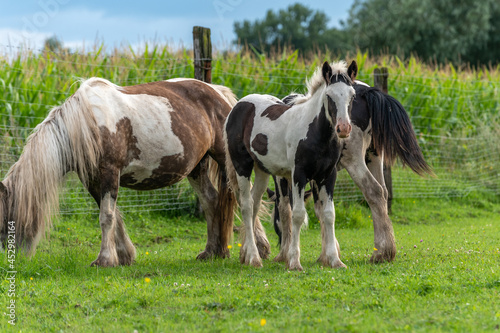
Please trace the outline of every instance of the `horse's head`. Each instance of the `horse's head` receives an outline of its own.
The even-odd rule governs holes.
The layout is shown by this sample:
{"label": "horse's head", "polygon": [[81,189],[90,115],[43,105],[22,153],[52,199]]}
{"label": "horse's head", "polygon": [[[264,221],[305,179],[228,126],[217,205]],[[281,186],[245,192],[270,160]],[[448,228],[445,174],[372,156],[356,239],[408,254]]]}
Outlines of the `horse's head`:
{"label": "horse's head", "polygon": [[350,115],[355,94],[355,90],[352,86],[358,70],[356,62],[353,61],[345,74],[345,66],[343,72],[341,69],[333,68],[326,62],[323,64],[322,71],[323,78],[326,83],[326,88],[325,107],[327,106],[331,119],[338,137],[343,138],[347,138],[350,134],[352,128],[351,126]]}

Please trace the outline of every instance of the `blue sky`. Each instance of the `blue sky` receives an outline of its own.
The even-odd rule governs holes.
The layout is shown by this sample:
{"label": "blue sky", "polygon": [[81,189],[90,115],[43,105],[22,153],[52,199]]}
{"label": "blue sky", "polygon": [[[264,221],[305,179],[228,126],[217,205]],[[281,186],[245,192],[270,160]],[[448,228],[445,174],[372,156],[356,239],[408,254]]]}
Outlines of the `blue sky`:
{"label": "blue sky", "polygon": [[[19,44],[33,48],[40,48],[45,38],[55,35],[64,42],[65,46],[76,48],[94,45],[95,41],[103,42],[109,47],[124,45],[139,45],[146,41],[153,41],[170,44],[174,47],[185,46],[192,47],[192,26],[199,25],[211,28],[213,44],[220,49],[227,48],[235,38],[232,25],[236,21],[262,19],[269,8],[275,10],[284,8],[298,1],[270,0],[197,0],[155,1],[146,0],[134,1],[101,1],[53,0],[19,1],[0,0],[0,52],[8,45],[18,46]],[[315,10],[322,10],[330,19],[330,26],[340,26],[339,21],[347,18],[349,9],[355,0],[321,0],[307,1],[299,2]]]}

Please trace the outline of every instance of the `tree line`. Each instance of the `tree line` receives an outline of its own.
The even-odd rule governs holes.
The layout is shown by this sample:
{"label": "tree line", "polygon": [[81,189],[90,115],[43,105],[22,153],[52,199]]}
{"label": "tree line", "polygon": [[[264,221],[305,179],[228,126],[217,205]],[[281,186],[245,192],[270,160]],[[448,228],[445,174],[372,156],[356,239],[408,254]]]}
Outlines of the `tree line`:
{"label": "tree line", "polygon": [[234,30],[237,36],[235,43],[252,47],[258,52],[267,53],[276,48],[290,46],[304,53],[325,49],[341,54],[357,50],[369,51],[373,54],[389,53],[404,57],[416,54],[421,60],[429,62],[480,65],[498,64],[500,60],[500,0],[450,0],[444,1],[422,0],[355,0],[349,11],[348,19],[341,23],[341,28],[328,28],[328,16],[321,10],[313,10],[299,2],[276,12],[269,10],[264,18],[253,22],[246,20],[234,23]]}

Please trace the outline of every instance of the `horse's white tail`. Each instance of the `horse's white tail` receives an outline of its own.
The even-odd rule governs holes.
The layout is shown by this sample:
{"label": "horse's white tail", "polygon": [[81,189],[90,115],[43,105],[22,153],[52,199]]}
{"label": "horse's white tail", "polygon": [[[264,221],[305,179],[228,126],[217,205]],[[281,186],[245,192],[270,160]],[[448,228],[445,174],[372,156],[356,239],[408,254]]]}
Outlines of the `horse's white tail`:
{"label": "horse's white tail", "polygon": [[52,216],[57,214],[59,206],[59,189],[65,174],[69,171],[76,171],[85,186],[96,171],[101,152],[100,137],[99,129],[84,89],[85,81],[78,91],[60,106],[51,110],[47,118],[35,128],[33,132],[28,138],[27,142],[19,159],[10,169],[4,181],[8,194],[6,205],[9,220],[15,221],[17,240],[21,242],[20,246],[32,253],[38,242],[51,225]]}

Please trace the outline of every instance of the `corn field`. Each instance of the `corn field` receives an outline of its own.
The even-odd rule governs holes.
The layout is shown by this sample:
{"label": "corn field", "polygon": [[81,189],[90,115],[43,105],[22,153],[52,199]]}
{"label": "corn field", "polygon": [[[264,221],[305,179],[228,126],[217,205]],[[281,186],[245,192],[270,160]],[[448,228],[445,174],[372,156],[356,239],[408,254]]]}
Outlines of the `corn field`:
{"label": "corn field", "polygon": [[[413,58],[403,60],[393,56],[387,56],[374,58],[365,53],[356,53],[346,60],[356,59],[359,67],[358,79],[372,85],[374,68],[387,67],[389,72],[389,92],[404,105],[410,116],[426,159],[434,169],[438,178],[420,178],[397,164],[393,169],[394,197],[451,197],[472,195],[478,192],[496,195],[500,194],[500,71],[498,67],[481,69],[455,68],[450,65],[440,67],[426,65]],[[125,48],[106,50],[103,46],[97,47],[90,53],[58,54],[42,51],[22,51],[0,54],[0,129],[2,136],[0,147],[0,173],[2,177],[21,154],[26,138],[34,127],[44,119],[52,107],[59,105],[79,88],[79,80],[92,77],[103,77],[119,85],[131,85],[179,77],[194,77],[192,52],[188,50],[172,51],[166,46],[146,46],[140,52]],[[281,98],[292,92],[304,92],[306,80],[323,61],[340,60],[330,54],[314,54],[299,57],[298,52],[287,51],[270,56],[259,55],[245,50],[238,53],[218,52],[212,62],[213,83],[229,86],[239,98],[252,93],[271,94]],[[196,197],[186,181],[170,188],[148,192],[139,192],[121,189],[119,205],[123,211],[153,210],[180,211],[193,211]],[[68,214],[97,212],[97,207],[73,176],[68,176],[68,185],[62,195],[62,212]],[[361,200],[362,196],[346,173],[341,172],[336,187],[336,200]]]}

